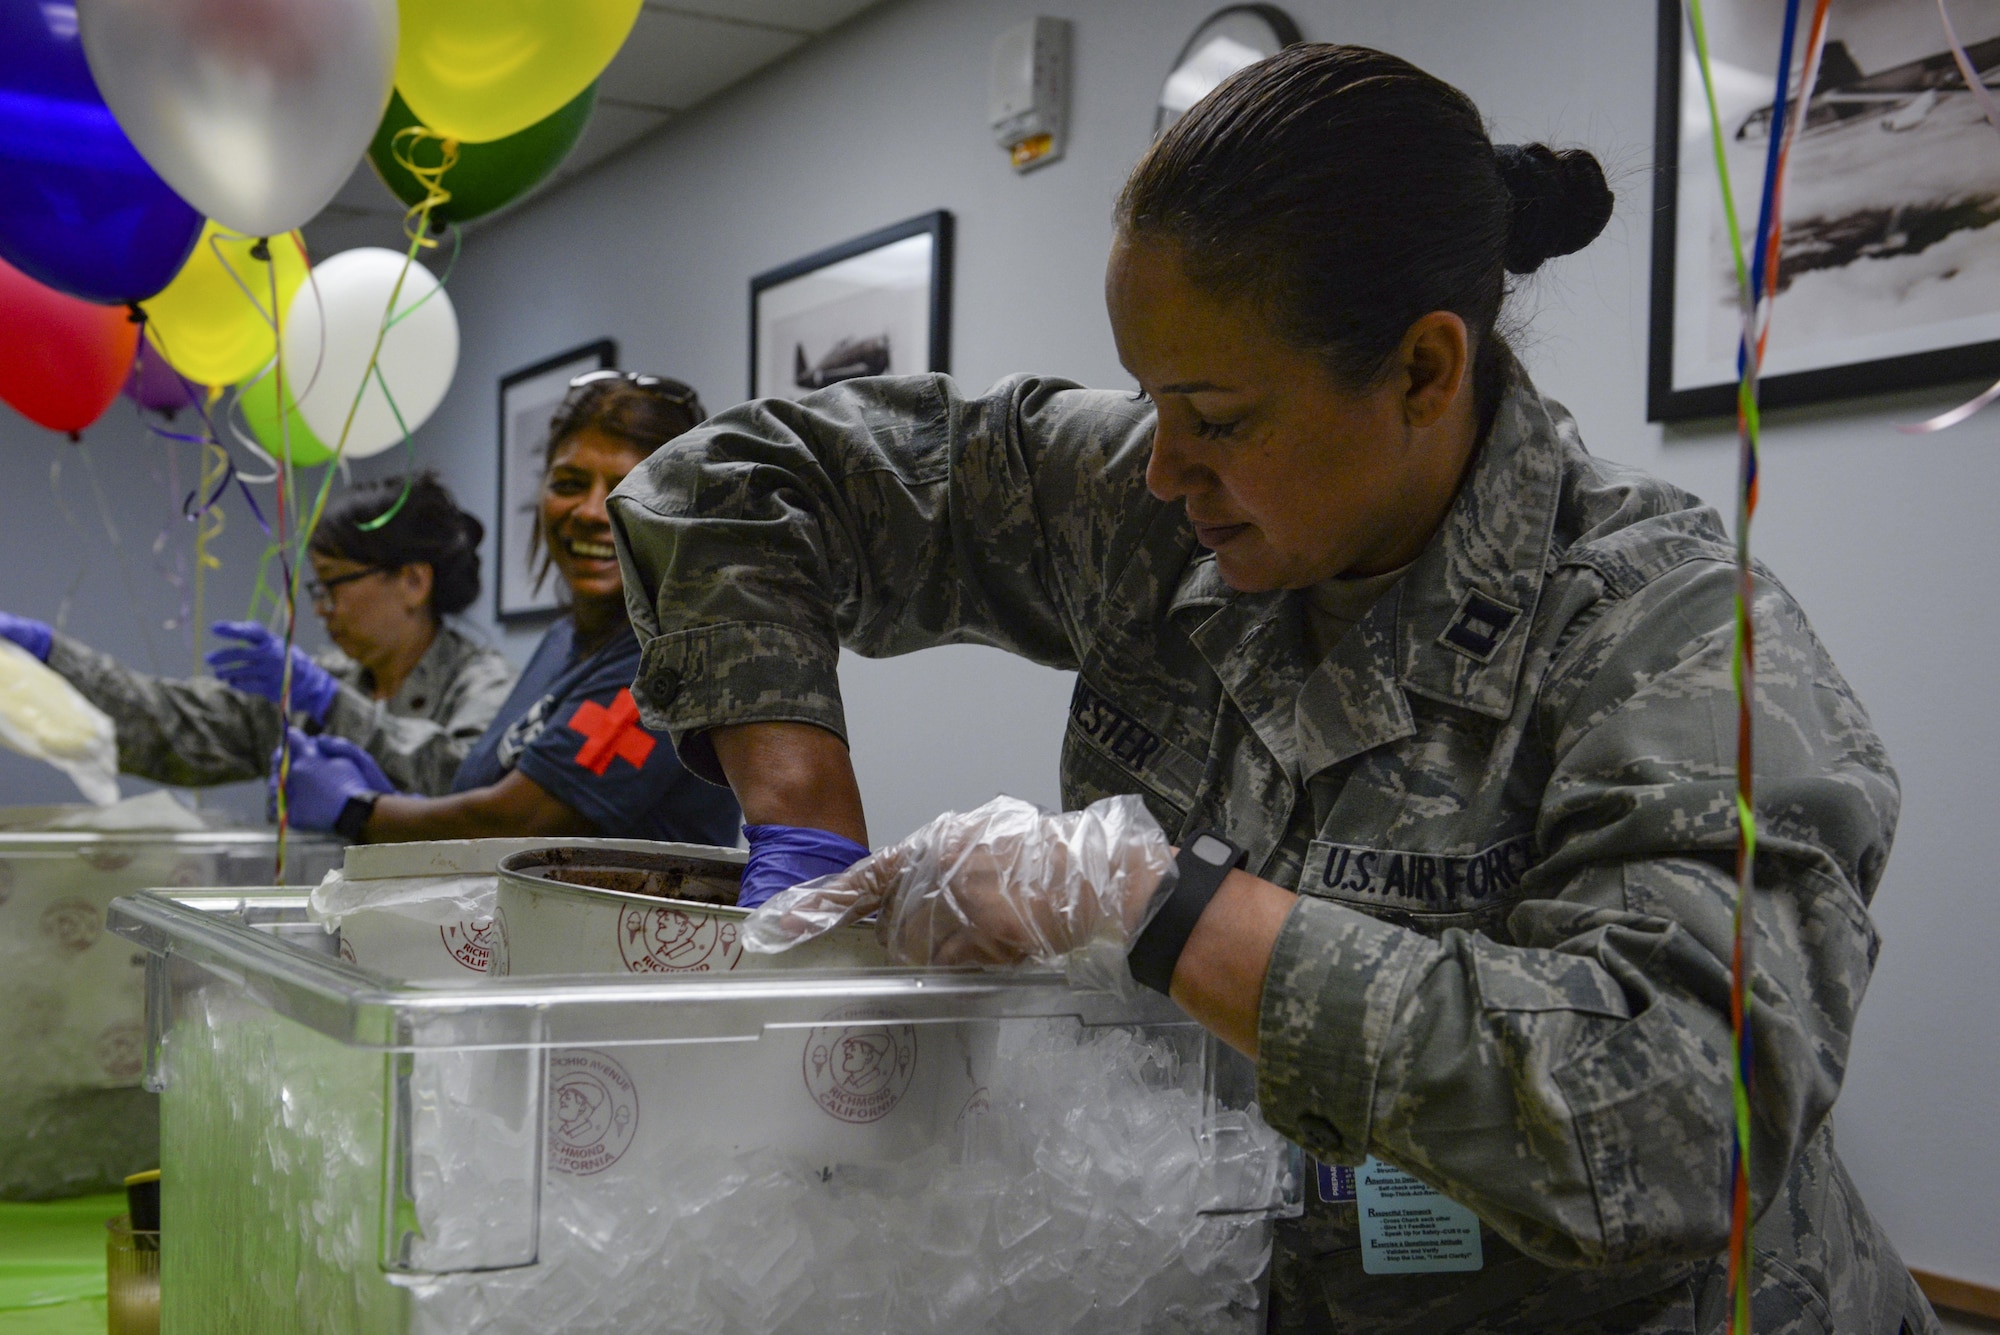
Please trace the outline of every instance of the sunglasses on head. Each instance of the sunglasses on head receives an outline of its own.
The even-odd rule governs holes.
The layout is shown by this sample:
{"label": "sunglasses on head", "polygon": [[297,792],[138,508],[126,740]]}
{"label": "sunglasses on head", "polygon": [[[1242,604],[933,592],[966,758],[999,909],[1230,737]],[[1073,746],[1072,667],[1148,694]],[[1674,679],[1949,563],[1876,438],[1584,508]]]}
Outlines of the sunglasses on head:
{"label": "sunglasses on head", "polygon": [[629,371],[606,368],[585,373],[572,378],[568,383],[568,389],[572,392],[596,383],[619,381],[654,394],[672,403],[686,407],[693,407],[699,404],[698,394],[692,387],[676,380]]}

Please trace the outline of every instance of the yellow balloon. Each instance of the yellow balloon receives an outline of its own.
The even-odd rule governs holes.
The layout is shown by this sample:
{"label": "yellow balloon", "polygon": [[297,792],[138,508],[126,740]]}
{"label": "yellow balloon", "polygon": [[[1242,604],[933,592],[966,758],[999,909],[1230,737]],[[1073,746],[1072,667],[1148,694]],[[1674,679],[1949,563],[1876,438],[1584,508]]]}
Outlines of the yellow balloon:
{"label": "yellow balloon", "polygon": [[253,256],[254,238],[239,239],[209,221],[184,267],[163,291],[142,304],[147,316],[147,336],[170,365],[188,379],[211,385],[227,385],[246,379],[272,360],[277,350],[271,319],[273,269],[277,280],[277,310],[283,312],[308,273],[306,258],[297,237],[290,234],[269,238],[270,264]]}
{"label": "yellow balloon", "polygon": [[618,52],[637,16],[642,0],[401,0],[396,86],[416,117],[437,134],[467,142],[483,142],[510,136],[550,116],[582,92]]}

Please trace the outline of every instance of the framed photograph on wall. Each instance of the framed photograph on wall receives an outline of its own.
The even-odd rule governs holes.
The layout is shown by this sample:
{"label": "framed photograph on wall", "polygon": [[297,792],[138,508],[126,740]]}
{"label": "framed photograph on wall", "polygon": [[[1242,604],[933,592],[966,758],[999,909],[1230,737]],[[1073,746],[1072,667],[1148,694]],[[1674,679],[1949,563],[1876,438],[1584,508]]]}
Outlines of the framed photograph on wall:
{"label": "framed photograph on wall", "polygon": [[948,371],[953,217],[942,209],[901,222],[757,275],[751,281],[750,397],[798,398],[838,381],[872,375],[898,375]]}
{"label": "framed photograph on wall", "polygon": [[[2000,374],[2000,138],[1958,69],[1935,0],[1832,0],[1820,73],[1803,103],[1795,92],[1786,115],[1804,117],[1793,145],[1786,189],[1779,283],[1761,384],[1765,407],[1799,404]],[[1734,271],[1714,163],[1709,110],[1680,0],[1660,0],[1648,419],[1673,420],[1734,413],[1739,318]],[[1754,231],[1769,139],[1784,6],[1767,0],[1705,0],[1703,8],[1728,171],[1742,227]],[[1953,3],[1953,24],[1984,84],[2000,87],[2000,5]]]}
{"label": "framed photograph on wall", "polygon": [[570,350],[502,376],[499,387],[499,459],[494,552],[497,560],[492,576],[499,620],[546,616],[559,610],[558,581],[551,576],[537,590],[529,559],[536,519],[549,422],[575,376],[616,365],[616,342],[606,338]]}

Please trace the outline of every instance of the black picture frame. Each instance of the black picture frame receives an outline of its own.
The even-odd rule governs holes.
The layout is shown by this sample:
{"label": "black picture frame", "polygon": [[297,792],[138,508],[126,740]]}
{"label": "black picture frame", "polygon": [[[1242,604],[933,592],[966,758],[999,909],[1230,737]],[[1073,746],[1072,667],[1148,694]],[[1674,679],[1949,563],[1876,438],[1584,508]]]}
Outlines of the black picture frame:
{"label": "black picture frame", "polygon": [[[1683,215],[1682,172],[1714,172],[1709,158],[1683,165],[1678,160],[1682,139],[1682,78],[1685,23],[1682,0],[1658,0],[1651,292],[1649,319],[1648,421],[1669,422],[1734,415],[1738,390],[1734,378],[1696,385],[1676,385],[1677,294],[1682,288],[1677,270]],[[1840,400],[2000,375],[2000,337],[1869,359],[1838,361],[1760,378],[1760,404],[1772,408]],[[1933,0],[1909,0],[1914,21],[1937,22]],[[1738,196],[1737,204],[1744,228],[1754,228],[1758,200]],[[1911,77],[1932,79],[1932,86],[1946,88],[1957,76],[1955,68],[1948,77],[1917,70]],[[1787,304],[1781,291],[1773,312],[1774,328],[1782,333]],[[1989,244],[2000,245],[2000,225],[1984,228]],[[1936,45],[1940,52],[1949,52],[1940,26]]]}
{"label": "black picture frame", "polygon": [[544,446],[548,421],[573,376],[617,365],[617,343],[608,337],[577,346],[501,376],[498,388],[496,496],[492,577],[496,620],[504,623],[548,619],[563,610],[555,580],[548,580],[537,591],[527,564],[541,474],[539,455]]}
{"label": "black picture frame", "polygon": [[[894,374],[950,371],[950,351],[954,216],[942,209],[915,216],[758,274],[750,280],[749,398],[797,397],[823,385],[862,374]],[[897,322],[908,328],[923,327],[926,343],[920,354],[906,358],[894,341],[896,330],[885,331],[880,351],[864,344],[848,363],[854,374],[840,374],[844,366],[824,366],[825,359],[846,345],[838,341],[808,369],[804,343],[794,342],[797,375],[783,385],[764,363],[765,351],[775,349],[775,336],[786,319],[802,319],[808,314],[833,320],[834,305],[852,299],[856,311],[875,309],[886,302],[902,309]],[[858,289],[852,298],[839,297],[782,317],[775,312],[787,297],[800,296],[803,284],[842,264],[889,253],[892,248],[920,237],[929,238],[928,278],[921,291],[909,283],[882,284],[872,296]],[[829,374],[812,385],[803,382],[822,370]]]}

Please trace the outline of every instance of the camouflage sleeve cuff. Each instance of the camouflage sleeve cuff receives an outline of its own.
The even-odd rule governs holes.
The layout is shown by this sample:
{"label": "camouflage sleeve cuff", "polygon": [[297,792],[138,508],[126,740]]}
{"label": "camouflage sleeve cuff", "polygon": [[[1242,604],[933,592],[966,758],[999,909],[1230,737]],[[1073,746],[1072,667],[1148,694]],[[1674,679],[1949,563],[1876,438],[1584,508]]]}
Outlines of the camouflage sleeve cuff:
{"label": "camouflage sleeve cuff", "polygon": [[377,728],[385,711],[378,702],[370,699],[350,684],[341,681],[321,723],[323,731],[353,740],[364,746]]}
{"label": "camouflage sleeve cuff", "polygon": [[73,684],[93,671],[105,671],[114,661],[59,631],[54,631],[51,637],[50,651],[44,662],[50,669]]}
{"label": "camouflage sleeve cuff", "polygon": [[1371,1113],[1378,1073],[1408,981],[1433,946],[1415,934],[1334,904],[1302,895],[1290,914],[1269,959],[1259,1018],[1259,1096],[1263,1116],[1272,1127],[1324,1160],[1357,1164],[1368,1153]]}
{"label": "camouflage sleeve cuff", "polygon": [[646,728],[669,733],[684,764],[696,774],[715,783],[725,783],[705,736],[708,729],[727,724],[789,721],[815,724],[847,739],[837,673],[839,648],[836,640],[775,623],[731,622],[657,636],[645,645],[633,689]]}

